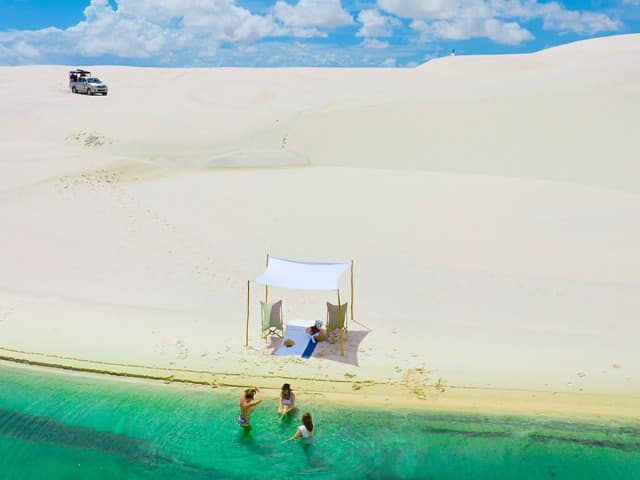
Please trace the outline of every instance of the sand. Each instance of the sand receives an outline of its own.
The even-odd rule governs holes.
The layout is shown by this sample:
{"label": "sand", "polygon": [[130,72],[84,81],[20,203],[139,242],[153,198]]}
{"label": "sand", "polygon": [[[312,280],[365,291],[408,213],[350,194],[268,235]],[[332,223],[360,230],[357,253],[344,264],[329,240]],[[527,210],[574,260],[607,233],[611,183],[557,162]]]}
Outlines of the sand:
{"label": "sand", "polygon": [[[430,407],[640,417],[640,355],[637,345],[640,304],[640,178],[636,119],[640,106],[640,34],[588,40],[527,55],[451,57],[434,60],[414,69],[160,69],[105,66],[90,68],[111,87],[108,97],[73,95],[67,89],[67,66],[0,67],[0,359],[224,385],[261,384],[275,388],[286,379],[309,393],[344,395],[350,400]],[[321,344],[311,360],[275,357],[273,344],[260,340],[258,312],[262,291],[253,289],[249,348],[244,347],[246,281],[263,272],[266,253],[302,260],[355,260],[355,313],[344,358],[337,345]],[[285,319],[323,319],[330,295],[271,289],[270,298],[283,298]],[[348,296],[346,277],[340,288]]]}

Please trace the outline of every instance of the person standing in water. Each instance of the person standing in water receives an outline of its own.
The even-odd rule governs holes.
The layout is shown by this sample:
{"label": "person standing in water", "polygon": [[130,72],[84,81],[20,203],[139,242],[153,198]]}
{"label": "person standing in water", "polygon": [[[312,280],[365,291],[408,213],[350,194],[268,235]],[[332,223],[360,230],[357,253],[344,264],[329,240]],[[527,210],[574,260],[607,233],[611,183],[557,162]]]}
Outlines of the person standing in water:
{"label": "person standing in water", "polygon": [[281,419],[289,412],[295,408],[295,395],[292,391],[289,383],[283,384],[279,400],[279,404],[278,411],[281,415]]}
{"label": "person standing in water", "polygon": [[262,402],[262,398],[258,399],[253,398],[260,392],[259,387],[252,387],[250,388],[246,388],[244,391],[240,401],[240,415],[237,420],[238,425],[244,428],[250,428],[250,417],[252,409],[257,405]]}
{"label": "person standing in water", "polygon": [[301,421],[302,423],[296,430],[295,434],[288,439],[283,442],[284,443],[300,438],[302,438],[304,442],[310,443],[313,437],[314,429],[312,418],[310,413],[307,412],[303,414]]}

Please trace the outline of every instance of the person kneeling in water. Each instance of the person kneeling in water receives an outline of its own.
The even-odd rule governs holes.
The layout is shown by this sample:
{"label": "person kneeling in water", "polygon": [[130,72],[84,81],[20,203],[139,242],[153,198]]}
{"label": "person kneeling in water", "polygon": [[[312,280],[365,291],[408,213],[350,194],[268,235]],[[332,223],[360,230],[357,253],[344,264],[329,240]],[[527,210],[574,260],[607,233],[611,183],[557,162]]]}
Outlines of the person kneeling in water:
{"label": "person kneeling in water", "polygon": [[254,399],[255,395],[259,393],[259,387],[253,387],[245,389],[240,401],[240,415],[237,421],[238,425],[244,428],[250,427],[250,417],[252,408],[262,402],[262,399]]}
{"label": "person kneeling in water", "polygon": [[286,414],[295,408],[295,395],[292,390],[289,383],[285,383],[282,387],[281,393],[280,395],[278,413],[282,414],[281,415],[281,419]]}
{"label": "person kneeling in water", "polygon": [[302,425],[299,426],[293,436],[283,442],[284,443],[294,440],[301,437],[305,441],[310,442],[313,436],[314,427],[311,414],[307,412],[303,414],[301,421],[302,421]]}

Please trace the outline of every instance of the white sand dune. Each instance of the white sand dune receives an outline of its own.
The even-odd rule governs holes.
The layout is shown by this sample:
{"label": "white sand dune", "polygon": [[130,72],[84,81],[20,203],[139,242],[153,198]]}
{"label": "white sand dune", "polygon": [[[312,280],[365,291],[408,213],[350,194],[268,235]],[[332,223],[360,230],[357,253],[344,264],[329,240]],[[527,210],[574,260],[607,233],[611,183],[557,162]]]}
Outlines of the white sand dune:
{"label": "white sand dune", "polygon": [[288,151],[280,151],[246,151],[232,152],[215,157],[205,165],[209,168],[266,168],[283,167],[306,166],[311,164],[304,156]]}
{"label": "white sand dune", "polygon": [[[233,383],[255,375],[275,384],[285,378],[314,379],[313,388],[329,392],[344,383],[367,392],[366,380],[403,384],[402,395],[425,397],[430,405],[441,405],[456,386],[545,392],[574,394],[569,410],[586,394],[605,394],[637,399],[640,394],[640,361],[637,314],[640,309],[640,179],[637,114],[640,109],[640,34],[585,41],[532,54],[441,58],[414,69],[168,69],[92,67],[111,89],[108,97],[73,95],[66,88],[66,66],[0,68],[0,348],[0,355],[72,363],[78,359],[133,365],[238,374]],[[338,357],[335,346],[322,344],[309,362],[278,358],[259,338],[257,315],[260,292],[254,292],[250,350],[243,347],[246,280],[262,272],[265,253],[304,259],[356,259],[356,318],[346,360]],[[286,318],[321,318],[327,296],[274,290],[271,297],[284,298]],[[640,408],[628,407],[625,414],[640,415]]]}

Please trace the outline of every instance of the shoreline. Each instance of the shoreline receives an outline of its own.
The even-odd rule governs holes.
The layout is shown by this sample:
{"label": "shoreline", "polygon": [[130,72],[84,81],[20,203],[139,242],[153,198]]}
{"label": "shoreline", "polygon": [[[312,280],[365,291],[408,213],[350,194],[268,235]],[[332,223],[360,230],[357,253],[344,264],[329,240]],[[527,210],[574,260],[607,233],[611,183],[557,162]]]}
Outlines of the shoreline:
{"label": "shoreline", "polygon": [[[408,394],[406,385],[369,381],[337,380],[322,380],[300,377],[294,380],[299,398],[323,399],[337,405],[381,409],[391,408],[405,410],[430,412],[528,416],[584,421],[601,421],[612,420],[634,423],[640,422],[640,397],[633,395],[583,393],[462,386],[454,385],[442,386],[431,382],[426,384],[423,399]],[[281,384],[286,379],[282,377],[206,371],[119,364],[28,352],[22,352],[0,347],[0,367],[31,369],[49,373],[53,372],[64,375],[72,373],[97,378],[110,378],[116,381],[147,382],[160,386],[161,381],[164,385],[226,390],[230,393],[236,389],[249,385],[259,385],[266,393],[265,398],[276,398]],[[7,356],[7,352],[21,353],[21,356]],[[45,361],[56,358],[62,362]],[[352,389],[353,384],[360,385],[358,389]]]}

